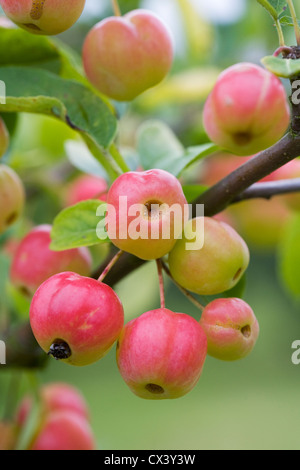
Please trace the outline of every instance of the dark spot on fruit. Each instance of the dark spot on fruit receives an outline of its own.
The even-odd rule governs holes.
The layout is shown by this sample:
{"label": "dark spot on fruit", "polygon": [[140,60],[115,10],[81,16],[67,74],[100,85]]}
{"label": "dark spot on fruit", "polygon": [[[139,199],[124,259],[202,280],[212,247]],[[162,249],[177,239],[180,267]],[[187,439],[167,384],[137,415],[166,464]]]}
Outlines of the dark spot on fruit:
{"label": "dark spot on fruit", "polygon": [[236,273],[233,279],[233,281],[236,281],[240,276],[242,272],[242,268],[240,268]]}
{"label": "dark spot on fruit", "polygon": [[32,8],[30,12],[30,17],[34,20],[38,20],[42,17],[43,13],[44,3],[45,5],[46,0],[33,0],[32,3]]}
{"label": "dark spot on fruit", "polygon": [[23,24],[22,26],[31,30],[39,31],[43,31],[36,25],[31,23],[26,23],[28,24]]}
{"label": "dark spot on fruit", "polygon": [[56,339],[51,346],[48,355],[52,355],[56,360],[65,360],[71,357],[72,353],[70,348],[68,344],[64,341],[59,339]]}
{"label": "dark spot on fruit", "polygon": [[154,201],[149,201],[144,204],[146,209],[146,216],[147,214],[149,219],[154,218],[156,218],[161,215],[162,211],[162,203],[158,201],[152,200]]}
{"label": "dark spot on fruit", "polygon": [[252,139],[252,135],[251,133],[243,132],[238,132],[240,133],[236,133],[233,135],[233,139],[236,144],[240,146],[244,146],[248,145],[251,141]]}
{"label": "dark spot on fruit", "polygon": [[6,221],[5,221],[7,226],[9,226],[13,224],[17,219],[18,218],[18,214],[17,212],[13,212],[13,213],[9,215],[6,219]]}
{"label": "dark spot on fruit", "polygon": [[160,386],[156,384],[148,383],[145,387],[150,393],[159,395],[164,393],[164,389]]}
{"label": "dark spot on fruit", "polygon": [[249,325],[247,325],[241,329],[241,332],[245,338],[250,338],[251,334],[251,326]]}

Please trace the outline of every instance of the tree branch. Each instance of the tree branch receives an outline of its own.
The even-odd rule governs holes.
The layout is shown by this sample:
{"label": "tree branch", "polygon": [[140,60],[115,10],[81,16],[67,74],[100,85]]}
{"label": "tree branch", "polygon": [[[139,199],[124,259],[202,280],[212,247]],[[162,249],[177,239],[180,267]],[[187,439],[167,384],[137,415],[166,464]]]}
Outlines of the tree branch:
{"label": "tree branch", "polygon": [[244,200],[254,199],[258,198],[269,199],[275,196],[287,194],[300,192],[300,178],[294,178],[296,179],[274,181],[261,183],[257,183],[251,186],[239,195],[233,200],[233,204]]}

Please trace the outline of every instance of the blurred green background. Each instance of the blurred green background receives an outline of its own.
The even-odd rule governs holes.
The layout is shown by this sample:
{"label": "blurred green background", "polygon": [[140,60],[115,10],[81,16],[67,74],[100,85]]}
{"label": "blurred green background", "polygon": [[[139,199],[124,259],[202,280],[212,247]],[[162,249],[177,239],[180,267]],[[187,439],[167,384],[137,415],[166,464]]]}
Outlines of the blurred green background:
{"label": "blurred green background", "polygon": [[[300,314],[299,303],[292,299],[283,287],[278,275],[277,249],[266,250],[251,246],[251,262],[247,275],[247,284],[244,298],[252,307],[259,321],[261,329],[260,339],[252,355],[239,363],[222,363],[208,357],[201,380],[194,390],[185,397],[174,401],[144,401],[134,396],[125,385],[117,370],[114,348],[99,364],[77,370],[51,360],[46,369],[37,373],[40,383],[62,381],[75,385],[80,389],[89,403],[92,423],[99,449],[160,449],[253,449],[300,449],[300,367],[292,364],[292,342],[300,338]],[[145,120],[153,117],[167,121],[185,145],[197,145],[206,139],[201,123],[203,103],[219,71],[239,61],[259,62],[260,58],[273,53],[278,43],[276,31],[267,13],[253,0],[215,0],[205,1],[171,0],[142,2],[125,0],[119,2],[123,12],[141,6],[155,10],[163,16],[174,32],[177,52],[173,73],[168,82],[144,95],[129,107],[121,107],[120,144],[133,147],[136,127]],[[0,257],[1,279],[0,304],[4,317],[6,312],[9,257],[4,252],[5,241],[11,237],[19,238],[33,225],[52,222],[56,214],[61,210],[65,182],[79,174],[68,162],[63,145],[65,140],[76,137],[64,126],[55,124],[51,120],[34,116],[21,116],[17,124],[12,149],[6,160],[21,174],[27,188],[28,202],[24,219],[0,239],[3,249]],[[155,263],[149,263],[117,286],[117,291],[124,305],[127,321],[159,305],[159,298]],[[109,0],[98,2],[87,0],[87,8],[79,23],[69,31],[61,36],[62,40],[80,52],[84,37],[92,25],[111,12]],[[5,410],[11,375],[23,377],[20,395],[31,388],[26,372],[8,370],[0,365],[0,409]],[[170,309],[191,314],[198,319],[201,314],[171,285],[167,283],[167,304]],[[193,80],[180,81],[180,94],[172,81],[175,75],[197,69]],[[26,303],[15,297],[12,310],[26,312]],[[292,29],[286,29],[287,44],[294,42]],[[95,252],[95,265],[101,261],[103,254]],[[193,168],[192,175],[198,174],[198,168]]]}

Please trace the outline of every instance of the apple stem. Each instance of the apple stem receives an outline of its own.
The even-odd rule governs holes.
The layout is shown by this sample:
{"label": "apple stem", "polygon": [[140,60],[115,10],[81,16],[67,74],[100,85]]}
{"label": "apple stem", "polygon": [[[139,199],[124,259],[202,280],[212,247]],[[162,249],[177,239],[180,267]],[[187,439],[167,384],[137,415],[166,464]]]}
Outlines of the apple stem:
{"label": "apple stem", "polygon": [[167,265],[163,262],[162,263],[162,267],[163,269],[177,287],[185,296],[185,297],[199,309],[202,311],[203,311],[205,307],[187,290],[178,284],[173,277]]}
{"label": "apple stem", "polygon": [[300,28],[298,23],[297,14],[294,5],[293,0],[287,0],[287,2],[289,6],[290,11],[293,21],[295,32],[297,43],[298,46],[300,46]]}
{"label": "apple stem", "polygon": [[112,4],[115,16],[122,16],[119,4],[118,5],[118,0],[112,0]]}
{"label": "apple stem", "polygon": [[123,254],[124,253],[121,249],[112,259],[106,267],[98,279],[98,282],[102,283],[106,276],[110,271],[113,267],[118,261]]}
{"label": "apple stem", "polygon": [[164,309],[165,309],[166,305],[165,301],[164,284],[163,274],[162,261],[159,259],[156,260],[158,275],[159,279],[160,297],[161,308]]}

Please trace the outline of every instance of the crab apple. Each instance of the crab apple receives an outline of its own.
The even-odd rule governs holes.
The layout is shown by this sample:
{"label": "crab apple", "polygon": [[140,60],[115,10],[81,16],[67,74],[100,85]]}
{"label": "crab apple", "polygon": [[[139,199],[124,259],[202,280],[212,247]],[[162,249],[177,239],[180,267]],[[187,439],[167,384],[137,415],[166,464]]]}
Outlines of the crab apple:
{"label": "crab apple", "polygon": [[112,17],[99,22],[87,35],[83,48],[83,63],[87,77],[100,92],[117,101],[131,101],[146,90],[160,83],[167,75],[171,67],[173,59],[173,42],[169,30],[160,18],[150,11],[139,9],[130,12],[123,17]]}
{"label": "crab apple", "polygon": [[206,306],[201,316],[200,324],[205,332],[208,343],[208,354],[215,358],[226,361],[234,361],[239,360],[249,355],[253,349],[257,341],[259,334],[259,324],[250,306],[245,302],[238,298],[226,298],[215,300]]}
{"label": "crab apple", "polygon": [[256,250],[273,251],[278,245],[281,239],[284,228],[291,217],[292,213],[283,201],[283,197],[279,196],[268,200],[261,199],[258,204],[256,200],[243,201],[231,207],[230,212],[235,219],[236,224],[238,231],[248,244]]}
{"label": "crab apple", "polygon": [[143,172],[129,172],[122,175],[115,181],[108,192],[107,201],[108,206],[106,218],[108,235],[112,242],[120,249],[145,260],[157,259],[163,257],[173,248],[177,238],[181,235],[187,214],[187,202],[180,183],[176,177],[165,171],[156,169]]}
{"label": "crab apple", "polygon": [[[74,387],[64,383],[52,383],[43,386],[40,390],[39,396],[40,395],[43,412],[47,414],[59,411],[69,411],[89,420],[89,413],[87,405],[81,393]],[[32,405],[33,401],[31,396],[26,396],[22,401],[17,413],[16,420],[17,424],[21,427],[25,424],[32,409]]]}
{"label": "crab apple", "polygon": [[85,0],[69,0],[65,1],[55,0],[0,0],[0,4],[7,17],[20,27],[32,33],[43,35],[57,35],[69,29],[80,17],[85,5]]}
{"label": "crab apple", "polygon": [[45,418],[43,423],[38,433],[33,442],[30,446],[29,450],[43,451],[50,450],[65,450],[70,451],[75,450],[95,450],[95,440],[89,423],[81,416],[68,410],[64,411],[58,411],[53,413],[49,413]]}
{"label": "crab apple", "polygon": [[9,167],[5,165],[0,165],[0,233],[4,232],[7,229],[13,224],[14,224],[19,217],[24,207],[25,195],[23,184],[18,175]]}
{"label": "crab apple", "polygon": [[[215,295],[226,291],[234,287],[240,280],[248,266],[249,262],[249,251],[247,245],[237,232],[230,226],[223,222],[218,221],[212,218],[204,217],[202,221],[198,218],[190,220],[185,227],[184,233],[182,238],[178,240],[174,248],[169,255],[169,264],[171,273],[175,280],[183,287],[195,293],[202,295]],[[194,249],[190,241],[196,239],[200,240],[196,245]],[[204,241],[200,244],[201,236],[199,231],[203,231]]]}
{"label": "crab apple", "polygon": [[5,154],[8,148],[9,144],[9,134],[5,123],[1,117],[0,119],[0,158]]}
{"label": "crab apple", "polygon": [[74,273],[67,272],[55,275],[42,284],[33,297],[30,309],[30,322],[33,333],[41,348],[56,359],[75,366],[84,366],[96,362],[107,353],[118,338],[124,323],[124,313],[122,305],[117,295],[110,287],[91,278],[84,277]]}
{"label": "crab apple", "polygon": [[128,323],[124,328],[119,339],[117,347],[117,364],[122,377],[133,393],[142,398],[155,400],[179,398],[193,389],[201,376],[207,353],[207,341],[203,330],[197,321],[190,316],[182,313],[175,313],[167,309],[162,308],[145,313],[138,318]]}
{"label": "crab apple", "polygon": [[52,251],[50,248],[51,240],[51,231],[52,227],[49,225],[42,225],[35,228],[27,234],[20,243],[13,258],[10,273],[10,280],[14,286],[27,295],[33,295],[40,285],[54,274],[67,271],[73,271],[84,276],[89,276],[92,266],[92,259],[89,250],[85,247],[78,248],[59,252]]}
{"label": "crab apple", "polygon": [[290,108],[288,104],[285,90],[280,80],[270,72],[256,65],[249,63],[239,63],[225,70],[220,76],[213,90],[209,96],[205,104],[203,117],[205,130],[212,141],[234,154],[242,156],[252,155],[273,145],[281,138],[287,129],[290,121]]}
{"label": "crab apple", "polygon": [[71,206],[76,204],[82,201],[92,199],[97,199],[105,201],[108,189],[107,181],[104,178],[91,175],[81,175],[69,184],[66,191],[65,202],[65,206]]}

